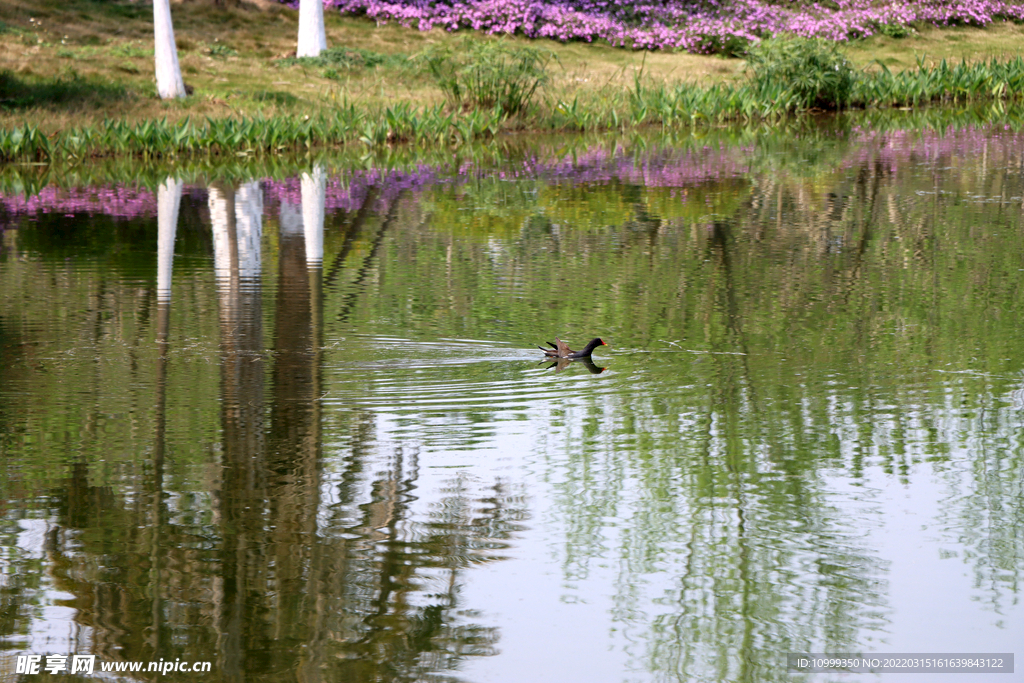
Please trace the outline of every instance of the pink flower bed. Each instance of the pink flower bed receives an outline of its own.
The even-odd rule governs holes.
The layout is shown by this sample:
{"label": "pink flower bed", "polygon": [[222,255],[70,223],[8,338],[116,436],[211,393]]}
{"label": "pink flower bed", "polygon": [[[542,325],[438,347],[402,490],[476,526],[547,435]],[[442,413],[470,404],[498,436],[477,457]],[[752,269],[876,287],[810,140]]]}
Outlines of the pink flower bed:
{"label": "pink flower bed", "polygon": [[[635,155],[618,146],[610,148],[602,146],[562,156],[542,154],[519,158],[496,168],[468,162],[455,166],[420,166],[410,170],[356,170],[328,178],[325,204],[328,212],[360,210],[374,187],[376,202],[371,208],[380,212],[404,192],[416,193],[425,188],[444,186],[458,187],[485,178],[499,178],[506,181],[537,181],[578,185],[624,184],[675,189],[687,188],[751,175],[751,161],[764,155],[756,147],[718,143],[689,149],[655,148]],[[1024,134],[1004,124],[932,130],[900,130],[884,132],[856,127],[841,136],[849,141],[849,147],[836,154],[836,168],[855,168],[879,161],[895,172],[907,164],[948,163],[947,159],[978,157],[983,149],[991,157],[1014,158],[1024,146]],[[91,188],[67,188],[48,187],[29,197],[16,193],[0,194],[0,215],[20,216],[44,213],[80,214],[103,214],[126,219],[153,219],[156,215],[156,194],[132,185],[108,185]],[[301,180],[297,177],[281,180],[261,179],[266,217],[278,215],[282,202],[301,205]],[[206,204],[206,187],[190,186],[185,189],[195,203]]]}
{"label": "pink flower bed", "polygon": [[44,187],[37,195],[27,196],[17,194],[5,195],[0,192],[0,208],[14,215],[29,215],[50,213],[104,215],[120,218],[131,219],[156,215],[156,196],[148,190],[130,185],[118,184],[93,187],[75,187],[66,189],[53,186]]}
{"label": "pink flower bed", "polygon": [[677,49],[698,53],[714,52],[735,41],[752,41],[782,33],[841,41],[869,36],[888,26],[903,26],[917,21],[941,25],[967,24],[981,26],[1000,20],[1024,21],[1024,5],[998,0],[920,0],[916,2],[873,0],[836,0],[831,6],[812,4],[790,7],[753,0],[739,0],[723,4],[710,0],[700,9],[671,0],[632,4],[602,0],[413,0],[324,0],[325,4],[347,14],[364,15],[382,23],[392,21],[425,31],[440,26],[450,31],[469,29],[495,34],[513,34],[564,41],[606,40],[613,45],[642,49]]}

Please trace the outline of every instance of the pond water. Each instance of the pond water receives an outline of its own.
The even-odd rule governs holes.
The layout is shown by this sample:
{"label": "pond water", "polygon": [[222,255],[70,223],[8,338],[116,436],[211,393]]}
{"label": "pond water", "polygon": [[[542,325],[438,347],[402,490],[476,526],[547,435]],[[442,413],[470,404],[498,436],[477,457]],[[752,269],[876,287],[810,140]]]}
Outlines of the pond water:
{"label": "pond water", "polygon": [[[285,681],[664,681],[923,680],[920,674],[806,674],[787,671],[786,653],[1012,653],[1024,640],[1024,221],[1024,134],[999,126],[879,132],[844,126],[787,136],[717,133],[670,143],[543,147],[496,165],[461,162],[396,170],[345,170],[314,164],[277,177],[166,177],[151,183],[107,182],[91,187],[7,187],[0,199],[0,601],[0,679],[36,680],[16,673],[19,656],[91,654],[101,663],[210,662],[209,673],[118,674],[133,680]],[[546,362],[536,346],[561,337],[576,349],[597,335],[605,341],[590,361]]]}

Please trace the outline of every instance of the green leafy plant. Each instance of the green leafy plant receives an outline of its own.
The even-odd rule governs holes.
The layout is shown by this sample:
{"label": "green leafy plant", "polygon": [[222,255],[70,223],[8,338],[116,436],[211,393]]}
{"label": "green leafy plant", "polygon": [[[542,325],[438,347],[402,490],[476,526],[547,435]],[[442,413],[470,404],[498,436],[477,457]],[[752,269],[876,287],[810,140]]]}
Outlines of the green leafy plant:
{"label": "green leafy plant", "polygon": [[752,45],[748,52],[748,67],[752,72],[751,84],[755,94],[766,100],[773,101],[783,98],[799,109],[815,107],[825,109],[841,109],[848,105],[856,77],[854,70],[835,43],[821,39],[797,38],[771,38]]}
{"label": "green leafy plant", "polygon": [[865,74],[856,82],[851,102],[865,107],[916,106],[933,103],[962,103],[989,100],[1019,100],[1024,93],[1024,58],[1018,57],[1004,61],[993,59],[988,62],[950,64],[945,59],[934,65],[927,65],[923,57],[918,57],[918,69],[892,73],[884,63],[877,62],[881,70],[873,73]]}
{"label": "green leafy plant", "polygon": [[338,78],[340,70],[345,70],[361,68],[373,68],[379,66],[394,68],[401,68],[407,66],[409,62],[408,56],[400,53],[390,54],[384,54],[361,48],[334,47],[324,50],[316,57],[304,57],[300,58],[292,57],[278,60],[278,64],[284,66],[300,65],[312,67],[326,67],[324,74],[326,78]]}
{"label": "green leafy plant", "polygon": [[213,43],[208,48],[207,52],[210,56],[218,58],[224,58],[238,55],[237,51],[229,46],[221,43]]}
{"label": "green leafy plant", "polygon": [[741,57],[747,53],[750,45],[750,41],[744,37],[732,35],[725,35],[709,34],[701,36],[701,47],[703,51],[709,54],[717,54],[730,57]]}
{"label": "green leafy plant", "polygon": [[462,108],[489,109],[497,108],[506,115],[513,115],[525,109],[537,91],[548,79],[547,66],[553,57],[551,53],[531,47],[516,45],[506,40],[486,41],[467,39],[454,45],[436,46],[425,51],[420,58],[426,70],[440,88],[451,105]]}
{"label": "green leafy plant", "polygon": [[914,29],[911,27],[906,25],[895,23],[889,23],[885,24],[880,24],[877,28],[877,32],[888,37],[899,39],[909,36],[915,33]]}
{"label": "green leafy plant", "polygon": [[153,56],[153,50],[129,43],[117,45],[111,48],[111,53],[117,56],[129,58],[141,58]]}

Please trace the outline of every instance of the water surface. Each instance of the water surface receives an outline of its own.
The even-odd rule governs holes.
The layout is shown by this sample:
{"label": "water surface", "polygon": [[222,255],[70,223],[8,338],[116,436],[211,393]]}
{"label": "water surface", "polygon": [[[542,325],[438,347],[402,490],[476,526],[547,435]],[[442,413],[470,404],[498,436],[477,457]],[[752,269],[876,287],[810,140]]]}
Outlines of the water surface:
{"label": "water surface", "polygon": [[[723,137],[632,147],[612,141],[570,152],[547,148],[502,164],[357,171],[310,165],[289,178],[179,178],[4,193],[0,215],[0,453],[3,676],[12,679],[18,654],[87,653],[103,661],[210,661],[204,680],[405,681],[810,681],[784,669],[787,652],[1011,652],[1024,638],[1020,589],[1024,560],[1024,360],[1019,321],[1024,319],[1023,136],[992,127],[883,133],[830,128],[797,137]],[[545,363],[535,345],[560,337],[578,348],[595,335],[607,341],[590,363]],[[848,673],[815,680],[877,680]]]}

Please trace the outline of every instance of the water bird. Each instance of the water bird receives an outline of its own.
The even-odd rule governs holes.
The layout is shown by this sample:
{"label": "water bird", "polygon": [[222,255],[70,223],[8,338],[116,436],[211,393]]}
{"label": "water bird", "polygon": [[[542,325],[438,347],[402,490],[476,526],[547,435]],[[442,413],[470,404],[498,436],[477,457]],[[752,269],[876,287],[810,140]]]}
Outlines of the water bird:
{"label": "water bird", "polygon": [[566,343],[557,338],[555,343],[547,342],[551,349],[538,346],[538,348],[544,352],[546,356],[552,357],[572,359],[589,358],[596,347],[602,345],[608,346],[601,338],[593,338],[581,351],[574,351],[568,347]]}

